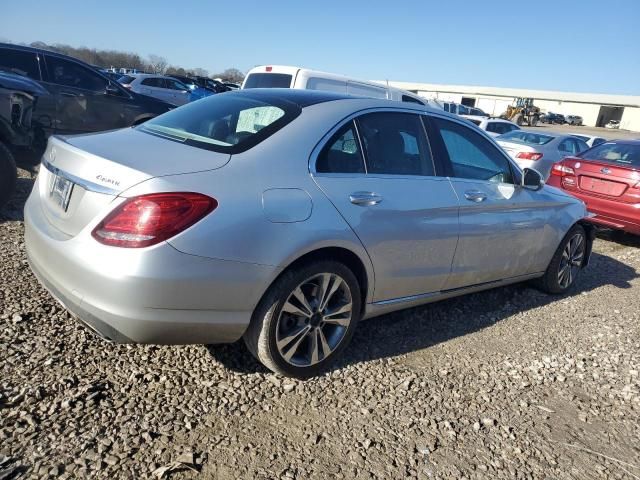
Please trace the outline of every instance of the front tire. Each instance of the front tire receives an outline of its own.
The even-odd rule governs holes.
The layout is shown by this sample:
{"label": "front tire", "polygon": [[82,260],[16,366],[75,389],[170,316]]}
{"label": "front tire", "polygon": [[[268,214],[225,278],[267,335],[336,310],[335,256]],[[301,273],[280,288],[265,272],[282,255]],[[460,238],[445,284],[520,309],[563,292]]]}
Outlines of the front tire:
{"label": "front tire", "polygon": [[536,280],[536,286],[547,293],[554,294],[561,294],[566,292],[573,286],[586,258],[587,246],[587,238],[586,233],[583,227],[579,225],[574,225],[565,236],[556,251],[543,277]]}
{"label": "front tire", "polygon": [[269,369],[282,375],[299,378],[306,378],[320,374],[339,357],[351,340],[361,313],[361,296],[358,282],[352,271],[343,264],[335,261],[317,261],[293,269],[283,274],[268,290],[254,311],[250,325],[244,336],[245,343],[254,356]]}
{"label": "front tire", "polygon": [[15,161],[11,152],[3,143],[0,143],[0,209],[4,206],[12,196],[16,186],[17,178],[17,169]]}

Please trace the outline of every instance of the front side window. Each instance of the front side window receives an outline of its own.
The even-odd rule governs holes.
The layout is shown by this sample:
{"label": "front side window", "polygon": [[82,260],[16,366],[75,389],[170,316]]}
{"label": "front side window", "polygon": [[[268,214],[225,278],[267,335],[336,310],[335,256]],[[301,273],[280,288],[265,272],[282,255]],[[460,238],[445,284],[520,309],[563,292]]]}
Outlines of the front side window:
{"label": "front side window", "polygon": [[36,80],[41,80],[37,57],[35,53],[31,52],[11,49],[6,49],[2,48],[0,51],[0,70],[10,72]]}
{"label": "front side window", "polygon": [[189,90],[189,89],[186,85],[181,82],[177,80],[169,79],[164,79],[165,83],[165,88],[182,91]]}
{"label": "front side window", "polygon": [[46,59],[49,76],[49,81],[62,86],[81,89],[96,92],[102,92],[106,89],[108,82],[98,74],[77,63],[53,56],[47,56]]}
{"label": "front side window", "polygon": [[269,100],[253,98],[245,93],[241,94],[231,94],[224,95],[214,95],[186,105],[149,120],[136,128],[144,132],[200,148],[225,153],[235,154],[246,150],[267,138],[297,117],[301,111],[300,107],[292,103],[274,98]]}
{"label": "front side window", "polygon": [[439,131],[449,158],[453,172],[453,177],[504,183],[513,183],[513,178],[509,162],[500,152],[497,148],[480,135],[471,129],[454,122],[438,118],[432,118],[433,122]]}
{"label": "front side window", "polygon": [[157,87],[162,88],[164,87],[164,83],[162,79],[155,77],[147,77],[149,78],[145,78],[141,81],[141,85],[142,85],[150,87]]}
{"label": "front side window", "polygon": [[365,173],[364,162],[360,149],[353,122],[351,121],[344,126],[331,138],[318,157],[316,164],[316,171],[319,173]]}
{"label": "front side window", "polygon": [[357,120],[358,127],[365,151],[368,174],[374,174],[419,175],[434,176],[434,169],[432,159],[421,119],[418,115],[406,113],[371,113],[360,116]]}

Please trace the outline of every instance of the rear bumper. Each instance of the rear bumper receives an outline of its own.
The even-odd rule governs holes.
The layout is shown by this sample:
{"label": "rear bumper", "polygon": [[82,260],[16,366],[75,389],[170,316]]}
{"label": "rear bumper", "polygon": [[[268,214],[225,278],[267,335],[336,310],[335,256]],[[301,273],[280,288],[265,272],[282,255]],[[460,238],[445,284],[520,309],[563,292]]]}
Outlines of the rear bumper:
{"label": "rear bumper", "polygon": [[585,203],[588,211],[593,215],[585,219],[590,222],[603,227],[616,229],[625,231],[633,234],[640,235],[640,204],[631,204],[583,194],[579,191],[565,189],[561,186],[560,177],[555,176],[551,176],[548,183],[581,200]]}
{"label": "rear bumper", "polygon": [[117,343],[196,344],[228,343],[238,340],[247,328],[255,305],[278,272],[277,267],[205,258],[182,253],[165,243],[145,249],[125,249],[104,246],[93,240],[88,233],[69,239],[59,239],[42,213],[37,199],[32,194],[25,207],[25,245],[30,266],[43,286],[73,314],[104,337]]}

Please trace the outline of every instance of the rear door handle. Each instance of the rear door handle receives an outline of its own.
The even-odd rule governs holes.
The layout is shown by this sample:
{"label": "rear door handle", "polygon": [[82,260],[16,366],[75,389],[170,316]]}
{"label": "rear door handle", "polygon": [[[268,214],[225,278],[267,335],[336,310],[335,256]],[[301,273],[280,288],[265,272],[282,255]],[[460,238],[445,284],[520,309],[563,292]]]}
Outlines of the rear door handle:
{"label": "rear door handle", "polygon": [[65,91],[63,91],[59,93],[61,96],[72,97],[78,97],[79,95],[73,92]]}
{"label": "rear door handle", "polygon": [[379,204],[382,200],[381,196],[373,192],[354,192],[349,196],[350,202],[356,205],[363,206],[371,206]]}
{"label": "rear door handle", "polygon": [[470,201],[478,203],[485,201],[487,197],[487,195],[483,192],[476,190],[469,190],[464,193],[465,198]]}

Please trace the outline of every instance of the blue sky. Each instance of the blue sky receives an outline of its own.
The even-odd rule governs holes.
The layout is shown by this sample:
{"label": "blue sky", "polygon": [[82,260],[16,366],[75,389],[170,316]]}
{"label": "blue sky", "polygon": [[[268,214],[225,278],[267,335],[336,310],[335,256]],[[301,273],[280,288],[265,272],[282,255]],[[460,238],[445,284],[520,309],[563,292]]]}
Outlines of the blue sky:
{"label": "blue sky", "polygon": [[258,64],[284,64],[304,66],[366,79],[392,80],[640,95],[640,0],[538,0],[534,1],[496,0],[395,1],[389,2],[327,0],[323,2],[287,1],[184,1],[174,2],[131,0],[37,2],[32,0],[2,0],[3,18],[0,39],[28,43],[36,41],[132,51],[143,55],[160,54],[174,64],[190,68],[202,67],[213,73],[232,66],[244,71]]}

